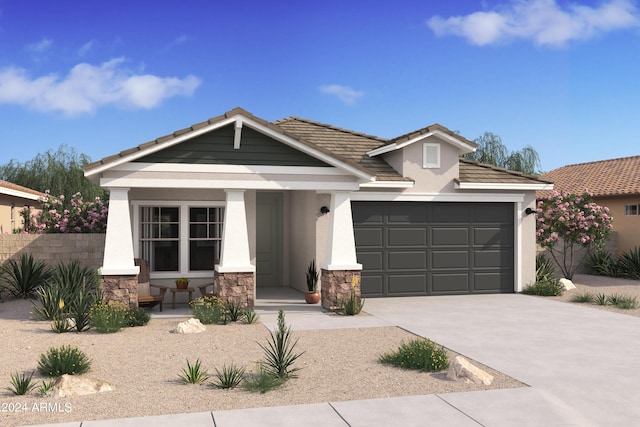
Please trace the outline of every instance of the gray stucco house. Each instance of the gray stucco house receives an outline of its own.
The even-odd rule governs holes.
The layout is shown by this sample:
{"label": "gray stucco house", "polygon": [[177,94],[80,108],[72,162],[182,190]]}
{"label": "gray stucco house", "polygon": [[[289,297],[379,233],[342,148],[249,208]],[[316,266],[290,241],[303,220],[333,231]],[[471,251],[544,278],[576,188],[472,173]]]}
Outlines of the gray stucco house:
{"label": "gray stucco house", "polygon": [[145,258],[151,264],[151,280],[169,285],[178,277],[188,277],[195,286],[213,281],[218,296],[240,298],[251,307],[261,287],[284,286],[304,290],[306,265],[314,258],[321,269],[322,305],[330,308],[338,297],[354,290],[367,297],[514,292],[535,280],[535,218],[524,211],[535,206],[535,191],[553,188],[549,181],[461,159],[459,155],[475,150],[474,143],[437,124],[388,140],[296,117],[269,122],[238,108],[86,166],[84,175],[111,192],[102,275],[113,297],[137,305],[135,257]]}

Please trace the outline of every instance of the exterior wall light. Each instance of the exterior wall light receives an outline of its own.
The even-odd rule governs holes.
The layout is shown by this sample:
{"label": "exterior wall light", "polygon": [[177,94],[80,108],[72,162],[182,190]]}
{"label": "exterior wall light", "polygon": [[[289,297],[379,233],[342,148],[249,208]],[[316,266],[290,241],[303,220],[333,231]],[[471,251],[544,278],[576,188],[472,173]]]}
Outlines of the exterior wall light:
{"label": "exterior wall light", "polygon": [[330,212],[329,208],[326,206],[322,206],[320,209],[321,214],[324,215]]}
{"label": "exterior wall light", "polygon": [[524,213],[527,215],[528,215],[532,214],[536,212],[535,210],[529,207],[525,209]]}

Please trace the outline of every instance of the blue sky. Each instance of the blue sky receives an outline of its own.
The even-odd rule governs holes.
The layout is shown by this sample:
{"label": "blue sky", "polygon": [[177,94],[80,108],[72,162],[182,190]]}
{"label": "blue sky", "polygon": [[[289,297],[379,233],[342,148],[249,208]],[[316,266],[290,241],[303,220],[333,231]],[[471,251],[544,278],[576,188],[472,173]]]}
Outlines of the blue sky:
{"label": "blue sky", "polygon": [[632,0],[565,1],[561,0],[431,1],[247,1],[221,2],[186,0],[176,2],[0,0],[0,162],[29,160],[39,153],[66,144],[96,160],[217,115],[239,106],[267,121],[294,115],[387,138],[391,138],[437,122],[473,140],[488,130],[498,135],[511,151],[530,145],[539,152],[544,172],[567,164],[638,155],[637,135],[640,128],[640,7]]}

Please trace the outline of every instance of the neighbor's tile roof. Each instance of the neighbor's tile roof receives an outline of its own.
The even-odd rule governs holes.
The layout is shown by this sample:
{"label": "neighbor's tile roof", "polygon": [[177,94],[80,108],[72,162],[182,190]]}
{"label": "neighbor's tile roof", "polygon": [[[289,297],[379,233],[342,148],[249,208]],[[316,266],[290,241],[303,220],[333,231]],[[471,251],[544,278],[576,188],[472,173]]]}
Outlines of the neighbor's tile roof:
{"label": "neighbor's tile roof", "polygon": [[459,182],[468,183],[490,183],[513,184],[552,184],[553,182],[543,178],[525,174],[519,172],[506,169],[461,158],[459,160]]}
{"label": "neighbor's tile roof", "polygon": [[[570,165],[556,169],[541,175],[541,178],[554,181],[554,189],[578,194],[587,191],[596,197],[608,197],[617,196],[640,195],[640,156],[628,157]],[[552,195],[550,191],[541,191],[536,193],[538,198],[543,198]]]}
{"label": "neighbor's tile roof", "polygon": [[366,153],[385,144],[387,140],[377,137],[297,117],[290,117],[274,122],[276,126],[338,156],[349,160],[358,164],[374,173],[378,181],[412,181],[412,179],[403,176],[382,159],[378,157],[370,157]]}
{"label": "neighbor's tile roof", "polygon": [[22,186],[7,181],[1,180],[0,181],[0,188],[4,188],[10,190],[18,191],[34,195],[40,197],[46,196],[44,194],[38,191]]}

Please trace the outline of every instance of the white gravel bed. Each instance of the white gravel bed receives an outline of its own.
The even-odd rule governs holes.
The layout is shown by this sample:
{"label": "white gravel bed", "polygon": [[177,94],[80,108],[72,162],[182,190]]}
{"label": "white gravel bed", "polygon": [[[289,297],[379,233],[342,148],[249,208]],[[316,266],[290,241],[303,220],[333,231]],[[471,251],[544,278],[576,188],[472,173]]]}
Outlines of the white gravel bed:
{"label": "white gravel bed", "polygon": [[[377,360],[382,353],[396,349],[401,343],[415,337],[398,327],[384,327],[330,330],[292,331],[299,341],[296,349],[305,353],[294,366],[302,368],[298,377],[290,380],[281,388],[263,394],[246,392],[242,388],[222,390],[209,385],[184,385],[177,376],[188,360],[194,362],[198,358],[211,375],[224,365],[234,364],[255,372],[263,353],[256,342],[266,343],[268,332],[263,324],[208,325],[205,333],[191,335],[179,335],[171,332],[182,319],[152,319],[147,326],[126,329],[114,334],[99,334],[94,331],[59,334],[52,332],[49,323],[30,320],[31,303],[22,299],[0,303],[0,340],[2,347],[0,358],[0,425],[21,425],[103,419],[300,404],[493,389],[524,386],[520,382],[474,361],[474,363],[496,377],[491,387],[447,380],[445,373],[424,373],[405,370],[381,364]],[[16,396],[5,390],[10,384],[10,373],[35,371],[40,355],[48,349],[70,343],[85,352],[92,361],[91,370],[85,375],[106,381],[116,386],[114,391],[72,398],[41,397],[34,391],[26,396]],[[44,379],[36,372],[33,379],[39,383]]]}

